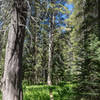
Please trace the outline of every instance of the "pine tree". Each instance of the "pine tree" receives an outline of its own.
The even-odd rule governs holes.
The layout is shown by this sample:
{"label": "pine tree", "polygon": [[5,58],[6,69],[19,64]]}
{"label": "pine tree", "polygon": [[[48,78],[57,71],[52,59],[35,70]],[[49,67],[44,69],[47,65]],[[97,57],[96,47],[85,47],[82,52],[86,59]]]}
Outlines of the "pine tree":
{"label": "pine tree", "polygon": [[[99,42],[100,44],[99,37],[99,26],[98,19],[99,15],[98,6],[98,2],[96,1],[93,2],[92,0],[88,1],[88,0],[85,1],[73,1],[74,3],[75,9],[73,14],[71,15],[73,16],[72,18],[73,20],[74,18],[75,22],[71,23],[74,27],[73,30],[74,34],[77,34],[76,37],[77,40],[79,37],[79,41],[77,42],[79,47],[77,54],[76,52],[77,56],[81,59],[78,59],[77,63],[76,63],[79,68],[78,71],[79,71],[78,76],[78,91],[80,91],[76,94],[79,94],[78,100],[83,98],[87,100],[90,100],[99,99],[99,94],[100,88],[98,84],[99,82],[99,75],[100,71],[99,66],[99,57],[98,53],[100,52],[99,47]],[[80,22],[79,20],[80,18]],[[94,9],[91,9],[92,8]],[[76,20],[75,19],[78,19]]]}

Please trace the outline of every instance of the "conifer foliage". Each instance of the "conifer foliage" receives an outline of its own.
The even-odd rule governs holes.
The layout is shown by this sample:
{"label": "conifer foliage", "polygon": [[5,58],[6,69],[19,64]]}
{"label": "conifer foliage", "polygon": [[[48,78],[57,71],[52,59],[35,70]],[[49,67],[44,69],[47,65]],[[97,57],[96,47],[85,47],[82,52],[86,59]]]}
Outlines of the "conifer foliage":
{"label": "conifer foliage", "polygon": [[[100,100],[100,84],[99,86],[100,80],[100,0],[0,0],[0,78],[1,80],[0,85],[2,93],[2,100],[23,100],[23,96],[22,85],[34,85],[40,85],[39,88],[43,85],[47,85],[48,90],[49,99],[54,100],[56,95],[63,100],[62,98],[70,98],[69,100]],[[66,100],[68,99],[63,99]]]}

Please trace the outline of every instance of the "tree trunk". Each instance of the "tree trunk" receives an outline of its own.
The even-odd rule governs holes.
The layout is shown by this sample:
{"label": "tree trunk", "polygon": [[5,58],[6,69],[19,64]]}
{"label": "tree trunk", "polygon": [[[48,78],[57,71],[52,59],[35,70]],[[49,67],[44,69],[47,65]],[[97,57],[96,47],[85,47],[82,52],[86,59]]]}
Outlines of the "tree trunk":
{"label": "tree trunk", "polygon": [[[52,84],[51,78],[52,68],[52,58],[53,54],[52,56],[53,50],[53,41],[54,27],[54,12],[51,12],[51,17],[50,24],[50,28],[51,30],[49,34],[49,49],[48,53],[49,51],[48,64],[48,76],[47,83],[50,87]],[[52,88],[50,91],[50,100],[54,100],[52,92]],[[51,0],[52,4],[54,2]]]}
{"label": "tree trunk", "polygon": [[51,14],[51,23],[50,21],[51,26],[50,24],[51,30],[49,34],[49,49],[48,53],[49,51],[48,64],[48,80],[47,81],[48,85],[52,85],[51,79],[52,67],[52,57],[53,55],[52,54],[53,50],[52,52],[53,48],[53,35],[54,31],[53,33],[54,20],[54,14]]}
{"label": "tree trunk", "polygon": [[51,85],[51,72],[52,68],[51,70],[52,62],[52,41],[53,43],[52,39],[52,35],[50,31],[49,36],[49,52],[48,65],[48,80],[47,81],[48,85]]}
{"label": "tree trunk", "polygon": [[2,100],[21,100],[23,99],[22,94],[22,57],[23,45],[25,33],[25,26],[24,26],[26,23],[27,12],[27,8],[25,3],[24,0],[14,0],[13,6],[12,6],[11,23],[8,35],[8,39],[6,47],[5,63],[4,72],[3,80],[2,93],[3,95]]}
{"label": "tree trunk", "polygon": [[[50,87],[52,84],[51,78],[52,68],[52,49],[53,41],[53,37],[52,30],[49,34],[49,52],[48,65],[48,78],[47,82]],[[50,100],[54,100],[53,97],[52,90],[50,90]]]}

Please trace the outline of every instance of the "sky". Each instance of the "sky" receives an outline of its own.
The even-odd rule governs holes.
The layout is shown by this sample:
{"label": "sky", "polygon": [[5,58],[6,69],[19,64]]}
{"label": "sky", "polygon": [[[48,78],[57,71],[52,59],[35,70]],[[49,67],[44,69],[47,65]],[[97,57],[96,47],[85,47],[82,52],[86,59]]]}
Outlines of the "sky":
{"label": "sky", "polygon": [[[63,24],[59,24],[59,20],[65,21],[64,20],[70,17],[66,14],[62,14],[58,13],[61,14],[57,17],[58,21],[57,20],[58,24],[58,25],[62,26],[66,26],[66,24],[62,23]],[[65,2],[61,3],[67,8],[69,8],[67,9],[71,12],[70,13],[69,15],[71,15],[73,11],[74,7],[74,5],[73,4],[69,4]]]}
{"label": "sky", "polygon": [[65,6],[68,7],[69,10],[72,11],[74,7],[73,4],[69,4],[65,3]]}
{"label": "sky", "polygon": [[[69,18],[70,14],[71,15],[74,9],[74,5],[72,4],[64,3],[64,6],[67,7],[70,12],[69,16],[67,14],[63,14],[61,17],[63,18],[63,22],[64,20]],[[65,27],[68,25],[64,23],[64,22],[63,23],[63,24],[59,25]],[[65,32],[64,28],[62,31]]]}

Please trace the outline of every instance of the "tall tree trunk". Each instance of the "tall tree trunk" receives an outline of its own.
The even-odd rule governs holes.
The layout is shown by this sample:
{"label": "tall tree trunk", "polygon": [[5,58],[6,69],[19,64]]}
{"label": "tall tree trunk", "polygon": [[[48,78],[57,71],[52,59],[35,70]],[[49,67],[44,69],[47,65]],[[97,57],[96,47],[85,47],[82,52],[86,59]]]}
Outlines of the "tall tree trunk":
{"label": "tall tree trunk", "polygon": [[50,31],[49,36],[49,52],[48,65],[48,80],[47,81],[48,85],[51,85],[51,72],[52,68],[51,70],[52,62],[52,41],[53,43],[52,39],[52,35]]}
{"label": "tall tree trunk", "polygon": [[27,12],[27,8],[25,3],[24,0],[14,0],[13,6],[12,6],[11,23],[8,35],[8,39],[6,49],[5,62],[4,73],[3,80],[2,93],[3,95],[2,100],[20,100],[24,99],[22,97],[22,57],[23,45],[25,33],[25,26],[24,26],[26,23]]}
{"label": "tall tree trunk", "polygon": [[49,34],[49,49],[48,54],[49,52],[48,63],[48,80],[47,81],[48,85],[52,85],[51,79],[52,67],[52,57],[53,55],[52,54],[53,50],[52,52],[53,48],[53,32],[54,18],[54,14],[51,15],[51,23],[50,21],[51,26],[50,24],[51,30]]}
{"label": "tall tree trunk", "polygon": [[[50,20],[51,18],[50,23],[50,28],[51,30],[49,34],[49,49],[48,53],[49,51],[48,64],[48,77],[47,82],[50,87],[52,84],[51,76],[52,70],[52,58],[53,54],[52,56],[53,50],[53,41],[54,27],[54,12],[51,12],[51,16]],[[54,100],[52,92],[52,88],[50,91],[50,100]],[[54,2],[51,0],[51,4],[52,3]]]}
{"label": "tall tree trunk", "polygon": [[[52,31],[54,30],[51,30],[50,34],[49,32],[49,52],[48,65],[48,77],[47,82],[50,87],[52,84],[51,78],[52,68],[52,51],[53,39],[53,35]],[[50,90],[50,100],[54,100],[53,97],[52,90]],[[52,24],[51,25],[52,27]]]}

